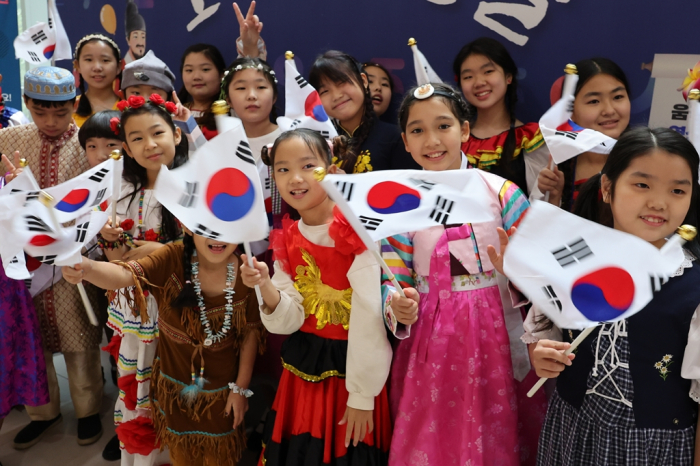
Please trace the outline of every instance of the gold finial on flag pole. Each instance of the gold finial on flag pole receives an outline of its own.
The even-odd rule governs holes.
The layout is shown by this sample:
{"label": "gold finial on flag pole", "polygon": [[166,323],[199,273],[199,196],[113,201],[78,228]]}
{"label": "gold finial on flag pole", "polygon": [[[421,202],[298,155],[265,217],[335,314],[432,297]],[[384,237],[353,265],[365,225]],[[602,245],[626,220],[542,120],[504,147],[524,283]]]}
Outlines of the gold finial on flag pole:
{"label": "gold finial on flag pole", "polygon": [[[695,238],[697,234],[697,230],[694,226],[690,225],[682,225],[677,228],[676,232],[681,238],[687,242],[691,241]],[[696,90],[698,98],[700,98],[700,90]]]}
{"label": "gold finial on flag pole", "polygon": [[28,166],[28,162],[26,158],[20,158],[19,165],[22,168],[24,168]]}
{"label": "gold finial on flag pole", "polygon": [[577,69],[576,65],[572,64],[567,64],[565,67],[564,72],[567,74],[577,74]]}
{"label": "gold finial on flag pole", "polygon": [[121,150],[116,149],[116,150],[111,151],[110,157],[116,161],[118,161],[121,157],[122,155]]}
{"label": "gold finial on flag pole", "polygon": [[286,51],[285,54],[285,59],[288,60],[292,60],[294,57],[294,53],[291,51]]}
{"label": "gold finial on flag pole", "polygon": [[689,91],[688,95],[688,99],[691,100],[700,100],[700,90],[698,89],[693,89]]}
{"label": "gold finial on flag pole", "polygon": [[317,182],[323,181],[327,173],[326,169],[322,167],[318,167],[313,170],[313,175]]}
{"label": "gold finial on flag pole", "polygon": [[409,38],[408,42],[408,46],[413,46],[417,45],[417,42],[415,38]]}
{"label": "gold finial on flag pole", "polygon": [[230,108],[226,101],[224,100],[216,100],[211,106],[211,111],[216,115],[227,115],[229,112]]}

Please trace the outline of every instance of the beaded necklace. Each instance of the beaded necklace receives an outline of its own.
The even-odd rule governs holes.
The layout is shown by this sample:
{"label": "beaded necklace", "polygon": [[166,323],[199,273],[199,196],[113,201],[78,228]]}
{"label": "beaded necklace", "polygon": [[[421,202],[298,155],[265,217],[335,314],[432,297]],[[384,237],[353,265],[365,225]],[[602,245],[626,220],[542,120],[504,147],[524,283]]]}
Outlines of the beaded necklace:
{"label": "beaded necklace", "polygon": [[[198,267],[198,262],[192,262],[192,282],[198,301],[198,306],[200,314],[200,319],[207,337],[204,342],[204,346],[209,346],[222,340],[230,330],[231,326],[233,310],[232,299],[235,292],[233,286],[235,279],[235,275],[233,263],[228,262],[227,267],[226,288],[224,289],[226,302],[224,321],[222,328],[218,332],[214,334],[209,320],[206,314],[204,299],[201,292],[201,284],[198,277],[199,272]],[[193,255],[197,256],[196,249]]]}

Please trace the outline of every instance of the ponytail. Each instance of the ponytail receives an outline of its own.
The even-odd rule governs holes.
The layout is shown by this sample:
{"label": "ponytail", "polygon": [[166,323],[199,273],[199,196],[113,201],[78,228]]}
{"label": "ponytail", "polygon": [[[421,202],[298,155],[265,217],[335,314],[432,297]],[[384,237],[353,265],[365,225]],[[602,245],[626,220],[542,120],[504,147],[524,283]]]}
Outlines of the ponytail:
{"label": "ponytail", "polygon": [[185,234],[183,240],[183,255],[182,259],[183,267],[183,275],[184,279],[183,288],[179,295],[171,301],[171,306],[180,309],[188,307],[193,307],[197,306],[197,297],[193,286],[191,282],[192,276],[191,272],[192,256],[195,252],[195,248],[193,236],[189,234]]}

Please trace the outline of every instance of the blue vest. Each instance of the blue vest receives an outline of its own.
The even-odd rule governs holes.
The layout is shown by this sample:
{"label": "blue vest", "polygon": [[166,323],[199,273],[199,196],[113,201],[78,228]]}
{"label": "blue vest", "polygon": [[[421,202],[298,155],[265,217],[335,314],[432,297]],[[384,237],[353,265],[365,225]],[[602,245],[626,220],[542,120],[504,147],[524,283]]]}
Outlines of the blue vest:
{"label": "blue vest", "polygon": [[[685,269],[682,276],[671,278],[654,296],[651,302],[642,310],[627,320],[627,329],[629,345],[629,366],[633,384],[634,395],[632,401],[636,428],[683,429],[696,424],[698,404],[689,397],[691,381],[681,378],[681,368],[692,317],[700,302],[700,266],[694,264],[693,268]],[[587,387],[587,379],[594,365],[595,343],[599,333],[596,329],[579,347],[573,364],[561,373],[557,381],[557,389],[560,397],[579,410],[582,405]],[[672,362],[665,380],[655,366],[666,355],[672,355]],[[565,341],[570,341],[568,331],[564,331]],[[575,337],[580,332],[573,332]]]}

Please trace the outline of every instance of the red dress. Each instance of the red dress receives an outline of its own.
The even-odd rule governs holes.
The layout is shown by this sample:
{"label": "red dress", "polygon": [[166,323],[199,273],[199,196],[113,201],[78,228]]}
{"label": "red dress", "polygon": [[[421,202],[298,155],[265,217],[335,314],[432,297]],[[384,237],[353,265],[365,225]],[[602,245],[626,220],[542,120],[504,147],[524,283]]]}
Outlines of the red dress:
{"label": "red dress", "polygon": [[387,465],[391,436],[391,423],[386,388],[375,398],[373,415],[374,431],[367,434],[357,447],[344,448],[346,425],[338,425],[344,415],[349,394],[345,382],[351,288],[346,275],[355,258],[355,253],[345,254],[339,251],[342,242],[348,242],[347,237],[334,237],[332,225],[330,230],[337,247],[319,246],[306,239],[299,231],[298,223],[285,218],[282,229],[271,239],[276,261],[280,262],[285,272],[296,281],[295,285],[305,299],[312,295],[314,287],[309,277],[322,277],[322,283],[348,298],[338,301],[340,308],[345,307],[346,312],[327,310],[306,308],[306,318],[300,330],[292,334],[283,345],[281,353],[284,368],[273,406],[266,423],[264,438],[265,447],[258,465],[272,466],[283,465],[288,466],[336,464],[351,465]]}

